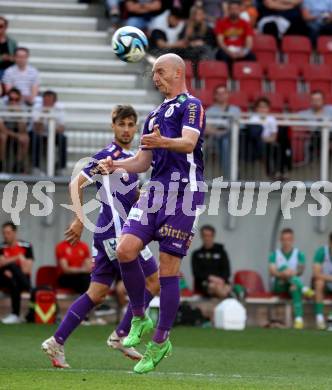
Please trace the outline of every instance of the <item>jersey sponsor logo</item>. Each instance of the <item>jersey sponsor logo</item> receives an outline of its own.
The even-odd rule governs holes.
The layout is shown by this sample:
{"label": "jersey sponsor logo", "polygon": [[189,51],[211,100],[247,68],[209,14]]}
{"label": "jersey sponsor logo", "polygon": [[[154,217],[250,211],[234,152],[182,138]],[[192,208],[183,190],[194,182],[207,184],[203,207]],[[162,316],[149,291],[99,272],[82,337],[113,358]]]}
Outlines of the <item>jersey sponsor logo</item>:
{"label": "jersey sponsor logo", "polygon": [[178,248],[182,248],[182,244],[178,243],[172,243],[172,245]]}
{"label": "jersey sponsor logo", "polygon": [[174,112],[175,107],[180,107],[180,104],[178,103],[174,103],[176,104],[171,104],[168,109],[165,113],[165,118],[168,118],[172,116]]}
{"label": "jersey sponsor logo", "polygon": [[127,219],[130,220],[140,221],[142,217],[144,211],[138,208],[132,208],[130,211]]}
{"label": "jersey sponsor logo", "polygon": [[196,120],[197,106],[198,105],[194,103],[190,103],[188,106],[189,112],[189,123],[190,125],[194,125]]}
{"label": "jersey sponsor logo", "polygon": [[188,96],[184,94],[183,94],[179,96],[177,100],[179,103],[183,103],[184,101],[188,99]]}
{"label": "jersey sponsor logo", "polygon": [[171,225],[166,224],[162,226],[158,231],[161,237],[170,237],[178,239],[184,241],[188,238],[189,234],[179,229],[176,229]]}

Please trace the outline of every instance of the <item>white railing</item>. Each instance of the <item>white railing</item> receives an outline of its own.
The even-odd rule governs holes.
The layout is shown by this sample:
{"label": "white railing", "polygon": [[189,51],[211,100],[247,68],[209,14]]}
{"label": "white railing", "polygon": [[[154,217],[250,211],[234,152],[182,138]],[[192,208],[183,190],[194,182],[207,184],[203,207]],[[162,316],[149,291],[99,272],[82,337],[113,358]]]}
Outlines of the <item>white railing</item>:
{"label": "white railing", "polygon": [[[319,178],[313,178],[325,181],[329,179],[330,151],[330,134],[332,127],[332,120],[326,118],[308,119],[297,114],[274,114],[279,126],[289,126],[295,131],[304,129],[308,132],[315,132],[320,131],[319,172]],[[226,115],[219,119],[208,119],[207,124],[225,128],[227,129],[230,141],[229,160],[229,180],[234,182],[242,179],[239,174],[240,154],[240,133],[245,126],[251,124],[262,124],[259,122],[253,122],[250,113],[245,113],[237,117]],[[96,130],[95,132],[83,129],[75,130],[70,130],[70,120],[66,130],[68,135],[70,134],[69,144],[76,153],[73,157],[73,162],[92,153],[87,153],[87,149],[97,151],[102,145],[105,138],[105,143],[113,137],[110,133],[105,133],[105,137],[96,137],[96,132],[100,121],[97,123],[95,118],[89,119],[86,115],[83,120],[85,124]],[[46,164],[46,175],[50,177],[55,177],[55,153],[56,121],[53,115],[44,113],[40,117],[48,121],[47,143]],[[19,118],[27,120],[32,120],[32,112],[16,112],[0,110],[0,118],[3,120],[13,120]],[[215,167],[219,165],[218,157],[212,156],[211,161],[207,164],[211,164]],[[205,148],[205,155],[211,154],[211,150]],[[76,132],[80,132],[80,137],[73,136]],[[143,123],[145,117],[140,117],[140,123]],[[210,182],[213,178],[208,176],[206,181]],[[86,152],[79,155],[80,148]],[[84,147],[84,138],[89,148]],[[104,135],[104,132],[98,131],[98,135]],[[257,180],[257,178],[253,177],[246,180]],[[210,145],[207,141],[206,145]]]}

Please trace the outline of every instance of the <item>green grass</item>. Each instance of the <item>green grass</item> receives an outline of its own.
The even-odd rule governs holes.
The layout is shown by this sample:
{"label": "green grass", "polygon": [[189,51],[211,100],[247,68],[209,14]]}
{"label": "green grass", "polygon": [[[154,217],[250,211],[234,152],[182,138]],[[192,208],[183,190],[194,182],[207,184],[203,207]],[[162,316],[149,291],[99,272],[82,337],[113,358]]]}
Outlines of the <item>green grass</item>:
{"label": "green grass", "polygon": [[281,330],[249,329],[243,332],[225,332],[212,329],[176,328],[172,333],[173,355],[162,362],[155,372],[139,377],[131,372],[133,363],[117,352],[108,350],[105,341],[111,329],[107,327],[82,327],[76,331],[66,345],[67,360],[73,368],[68,370],[56,370],[50,367],[50,363],[40,350],[40,343],[53,332],[54,327],[31,325],[5,326],[0,327],[0,389],[92,389],[143,389],[166,390],[181,389],[220,389],[225,390],[260,389],[264,390],[277,389],[315,389],[319,390],[332,389],[332,334],[328,332]]}

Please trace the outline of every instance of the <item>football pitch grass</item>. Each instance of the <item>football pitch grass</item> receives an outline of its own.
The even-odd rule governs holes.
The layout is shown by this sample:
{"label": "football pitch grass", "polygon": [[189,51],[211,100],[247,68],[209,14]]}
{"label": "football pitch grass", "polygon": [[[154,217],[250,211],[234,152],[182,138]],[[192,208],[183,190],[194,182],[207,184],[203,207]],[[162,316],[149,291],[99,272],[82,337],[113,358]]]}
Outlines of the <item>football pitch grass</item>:
{"label": "football pitch grass", "polygon": [[332,333],[328,332],[309,330],[304,331],[249,328],[242,332],[229,332],[212,329],[186,328],[175,328],[171,337],[173,344],[173,355],[161,363],[154,372],[144,375],[132,374],[133,362],[123,357],[119,352],[108,349],[105,342],[112,328],[108,326],[80,327],[65,346],[67,359],[72,368],[67,370],[52,369],[49,361],[40,349],[41,342],[52,334],[54,326],[25,325],[0,325],[0,389],[126,389],[143,390],[204,389],[260,389],[264,390],[277,389],[315,389],[319,390],[332,389]]}

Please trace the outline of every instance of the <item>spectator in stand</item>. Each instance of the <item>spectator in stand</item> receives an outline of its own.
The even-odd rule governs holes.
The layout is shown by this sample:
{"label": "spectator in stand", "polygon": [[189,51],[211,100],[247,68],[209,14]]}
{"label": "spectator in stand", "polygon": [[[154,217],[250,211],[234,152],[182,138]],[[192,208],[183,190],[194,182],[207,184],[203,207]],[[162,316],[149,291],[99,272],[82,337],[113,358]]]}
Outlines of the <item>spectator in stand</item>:
{"label": "spectator in stand", "polygon": [[227,62],[230,68],[234,61],[255,61],[257,57],[252,53],[253,39],[253,30],[250,24],[244,20],[240,18],[241,10],[241,2],[238,0],[231,0],[229,3],[228,16],[222,19],[219,19],[216,24],[215,31],[219,48],[216,55],[216,59]]}
{"label": "spectator in stand", "polygon": [[[229,103],[229,93],[226,86],[220,85],[214,89],[214,104],[206,110],[206,114],[207,120],[226,119],[230,116],[236,118],[240,116],[241,112],[239,107]],[[215,143],[215,137],[219,138],[218,139],[220,154],[221,165],[223,169],[223,176],[228,179],[230,174],[230,132],[231,118],[229,123],[226,127],[225,125],[207,124],[205,135],[213,135],[212,142]]]}
{"label": "spectator in stand", "polygon": [[216,20],[220,18],[224,15],[224,6],[226,3],[225,1],[215,0],[205,0],[200,3],[202,3],[208,18],[209,25],[214,26],[215,26]]}
{"label": "spectator in stand", "polygon": [[316,90],[311,92],[311,106],[307,110],[303,110],[299,112],[299,115],[308,119],[315,119],[319,118],[326,117],[332,118],[332,106],[330,105],[325,104],[325,96],[323,92],[319,90]]}
{"label": "spectator in stand", "polygon": [[59,277],[58,282],[61,287],[73,289],[77,293],[81,294],[88,289],[90,282],[90,275],[92,264],[90,252],[87,244],[81,241],[74,245],[72,245],[67,241],[65,240],[57,244],[56,249],[56,257],[58,265],[58,273]]}
{"label": "spectator in stand", "polygon": [[66,166],[67,154],[67,139],[64,133],[65,131],[64,109],[62,104],[57,99],[57,95],[53,90],[48,90],[43,93],[41,102],[36,104],[33,109],[33,126],[31,134],[32,156],[32,164],[35,170],[35,174],[39,174],[43,147],[47,140],[48,132],[48,119],[41,118],[41,114],[51,114],[55,117],[56,125],[56,135],[55,139],[58,150],[58,159],[56,167],[57,173],[58,175],[62,175]]}
{"label": "spectator in stand", "polygon": [[194,5],[191,9],[189,21],[188,19],[184,33],[184,37],[187,46],[183,57],[190,59],[195,62],[205,59],[212,58],[213,56],[212,49],[216,46],[216,42],[214,32],[212,28],[208,26],[207,17],[203,7]]}
{"label": "spectator in stand", "polygon": [[194,288],[196,292],[206,297],[213,298],[223,299],[227,297],[231,291],[230,280],[231,273],[230,266],[230,262],[227,253],[222,244],[215,242],[215,235],[216,233],[214,227],[209,225],[204,225],[200,230],[203,247],[193,252],[192,257],[192,269],[194,280]]}
{"label": "spectator in stand", "polygon": [[278,127],[277,122],[274,116],[270,114],[270,109],[271,105],[269,99],[265,97],[259,97],[254,104],[254,113],[250,118],[251,124],[248,125],[248,151],[250,156],[249,158],[251,161],[260,160],[264,154],[265,158],[266,172],[269,178],[275,179],[277,174],[277,162],[279,159],[279,146],[277,143]]}
{"label": "spectator in stand", "polygon": [[321,35],[332,35],[332,0],[304,0],[302,10],[303,17],[308,27],[311,40],[314,46],[316,46],[317,38]]}
{"label": "spectator in stand", "polygon": [[181,15],[177,9],[173,9],[171,10],[167,10],[163,13],[155,18],[151,24],[151,34],[150,39],[151,53],[155,55],[160,55],[165,53],[170,52],[176,53],[183,56],[186,45],[186,39],[180,38],[183,33],[185,25]]}
{"label": "spectator in stand", "polygon": [[307,35],[308,31],[302,16],[302,12],[301,7],[303,0],[258,0],[256,1],[259,14],[258,30],[262,33],[272,35],[278,40],[281,40],[284,34],[293,35]]}
{"label": "spectator in stand", "polygon": [[[257,9],[254,4],[255,2],[252,0],[242,0],[242,10],[240,16],[240,18],[247,21],[253,28],[256,24],[256,22],[258,17],[258,13]],[[224,8],[225,16],[229,15],[228,14],[228,4],[226,1],[224,4]]]}
{"label": "spectator in stand", "polygon": [[14,55],[17,45],[15,40],[7,36],[8,20],[4,17],[0,15],[0,82],[6,69],[14,64]]}
{"label": "spectator in stand", "polygon": [[188,0],[165,0],[161,3],[163,3],[164,10],[167,9],[176,9],[178,13],[181,17],[183,19],[188,19],[190,15],[190,11],[193,6],[197,4],[198,6],[202,6],[202,1]]}
{"label": "spectator in stand", "polygon": [[270,254],[269,259],[269,272],[274,281],[273,292],[279,294],[290,294],[293,302],[293,309],[295,317],[294,326],[295,329],[303,329],[304,325],[303,320],[303,311],[302,296],[312,297],[314,294],[313,290],[304,286],[301,277],[304,273],[306,260],[304,253],[294,247],[294,243],[295,239],[293,230],[289,228],[286,228],[281,231],[280,238],[280,248]]}
{"label": "spectator in stand", "polygon": [[[0,160],[0,171],[12,171],[15,173],[26,173],[26,159],[29,149],[29,145],[30,139],[27,130],[27,124],[24,118],[18,117],[9,117],[4,120],[0,119],[0,141],[1,145]],[[4,109],[11,112],[23,113],[25,109],[22,100],[21,92],[17,88],[13,88],[9,91],[8,95],[4,101]],[[15,161],[11,161],[14,165],[10,166],[10,156],[6,155],[8,150],[12,156],[16,156]]]}
{"label": "spectator in stand", "polygon": [[152,18],[159,14],[162,10],[162,1],[158,0],[124,0],[124,8],[126,13],[128,17],[126,21],[126,25],[134,26],[140,29],[145,30],[148,28]]}
{"label": "spectator in stand", "polygon": [[14,87],[20,90],[22,94],[24,103],[30,106],[34,104],[36,98],[39,92],[39,73],[37,69],[32,66],[28,64],[29,56],[29,49],[22,47],[18,47],[15,51],[15,65],[9,67],[6,70],[3,77],[3,82],[5,86],[5,92],[8,93],[10,89]]}
{"label": "spectator in stand", "polygon": [[329,242],[328,244],[317,249],[314,256],[313,274],[313,278],[315,293],[315,305],[316,325],[318,329],[325,329],[326,327],[324,315],[324,294],[332,294],[332,233],[330,233],[329,238]]}
{"label": "spectator in stand", "polygon": [[33,257],[33,251],[32,246],[30,243],[17,239],[17,226],[11,222],[7,222],[2,225],[3,242],[0,246],[0,288],[4,288],[8,289],[11,297],[12,311],[9,315],[1,320],[2,323],[7,324],[16,324],[21,322],[20,316],[21,296],[21,292],[25,290],[29,291],[31,287],[30,282],[30,278],[32,269]]}

